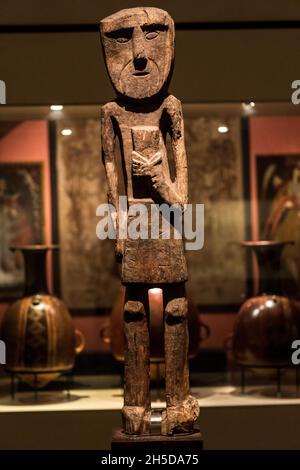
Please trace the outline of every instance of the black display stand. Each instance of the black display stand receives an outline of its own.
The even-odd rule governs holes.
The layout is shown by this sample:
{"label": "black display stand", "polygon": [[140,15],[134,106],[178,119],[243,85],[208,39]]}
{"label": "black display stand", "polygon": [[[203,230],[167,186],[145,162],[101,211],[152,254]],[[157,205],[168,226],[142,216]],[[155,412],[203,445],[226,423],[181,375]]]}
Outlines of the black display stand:
{"label": "black display stand", "polygon": [[187,453],[189,454],[198,453],[203,450],[203,441],[202,436],[199,430],[195,429],[193,433],[189,434],[179,434],[175,436],[166,436],[155,434],[136,436],[127,435],[120,429],[116,429],[113,434],[111,445],[111,451],[115,453],[133,453],[137,452],[150,453],[156,452],[163,453],[170,453],[172,452],[178,454]]}
{"label": "black display stand", "polygon": [[262,368],[269,369],[273,369],[277,370],[276,378],[277,390],[277,397],[281,398],[282,394],[282,369],[288,369],[295,368],[296,388],[296,394],[300,393],[299,392],[300,384],[300,368],[290,365],[271,365],[273,366],[267,365],[248,365],[240,364],[240,375],[241,393],[245,395],[246,381],[246,369],[257,368],[264,369]]}
{"label": "black display stand", "polygon": [[[41,374],[53,373],[52,369],[48,371],[46,370],[36,370],[33,372],[23,371],[19,371],[16,373],[7,369],[7,373],[9,373],[11,378],[10,387],[10,395],[12,400],[14,400],[16,395],[16,378],[25,374],[30,374],[34,376],[34,382],[31,387],[34,392],[34,398],[37,402],[38,398],[38,394],[39,390],[38,385],[38,375]],[[65,376],[66,382],[66,386],[64,389],[67,393],[67,397],[69,400],[71,396],[70,391],[73,384],[74,379],[73,370],[59,370],[54,372]]]}

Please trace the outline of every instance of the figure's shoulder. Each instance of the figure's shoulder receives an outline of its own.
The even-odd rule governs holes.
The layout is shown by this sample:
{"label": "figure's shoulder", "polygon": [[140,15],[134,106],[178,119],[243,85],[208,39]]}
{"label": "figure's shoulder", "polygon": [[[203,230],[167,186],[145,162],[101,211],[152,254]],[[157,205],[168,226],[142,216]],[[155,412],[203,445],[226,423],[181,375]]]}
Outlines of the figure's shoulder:
{"label": "figure's shoulder", "polygon": [[182,109],[181,102],[180,100],[173,95],[171,94],[170,94],[165,98],[164,103],[164,107],[170,112],[177,112]]}
{"label": "figure's shoulder", "polygon": [[164,109],[171,115],[178,114],[182,114],[182,110],[181,101],[173,95],[168,95],[164,100]]}
{"label": "figure's shoulder", "polygon": [[112,116],[114,113],[115,115],[116,110],[118,107],[118,106],[115,100],[108,102],[101,106],[101,117],[104,118]]}

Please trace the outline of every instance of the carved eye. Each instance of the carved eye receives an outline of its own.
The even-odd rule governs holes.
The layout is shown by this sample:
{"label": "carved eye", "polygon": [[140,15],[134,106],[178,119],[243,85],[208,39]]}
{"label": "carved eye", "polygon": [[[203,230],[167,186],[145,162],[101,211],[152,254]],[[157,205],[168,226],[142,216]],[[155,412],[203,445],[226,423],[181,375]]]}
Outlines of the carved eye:
{"label": "carved eye", "polygon": [[145,36],[147,40],[151,40],[156,38],[158,36],[159,32],[157,31],[148,31],[150,32],[146,32]]}
{"label": "carved eye", "polygon": [[132,38],[133,30],[133,28],[123,28],[116,30],[105,33],[105,36],[116,41],[117,42],[122,44],[125,43],[129,42]]}
{"label": "carved eye", "polygon": [[115,40],[119,43],[125,43],[130,41],[130,38],[126,37],[119,37]]}

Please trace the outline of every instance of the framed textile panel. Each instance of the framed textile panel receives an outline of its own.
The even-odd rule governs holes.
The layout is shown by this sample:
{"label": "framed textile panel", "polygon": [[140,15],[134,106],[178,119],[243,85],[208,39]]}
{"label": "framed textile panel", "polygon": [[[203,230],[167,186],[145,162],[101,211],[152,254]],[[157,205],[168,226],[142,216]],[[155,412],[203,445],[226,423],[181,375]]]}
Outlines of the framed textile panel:
{"label": "framed textile panel", "polygon": [[284,289],[288,294],[297,294],[299,290],[300,260],[300,154],[269,154],[265,155],[254,155],[251,162],[252,168],[252,178],[251,185],[252,193],[251,197],[252,215],[252,225],[253,237],[260,239],[267,239],[285,241],[295,241],[294,245],[289,245],[284,249],[282,263],[282,277]]}
{"label": "framed textile panel", "polygon": [[4,298],[14,297],[21,294],[24,281],[24,276],[22,260],[20,253],[12,253],[10,247],[14,245],[25,244],[40,244],[44,242],[43,173],[43,163],[29,163],[17,162],[15,163],[0,163],[0,296]]}
{"label": "framed textile panel", "polygon": [[[60,259],[60,270],[61,294],[70,309],[76,314],[89,314],[98,309],[106,309],[114,303],[120,283],[118,273],[118,268],[115,261],[113,240],[99,240],[96,235],[96,225],[99,220],[96,216],[96,210],[99,204],[107,201],[107,193],[105,173],[101,160],[100,119],[74,119],[70,121],[64,120],[58,122],[56,130],[56,163],[58,206],[58,228],[59,242],[61,246]],[[72,128],[72,136],[63,136],[60,131],[65,128]]]}
{"label": "framed textile panel", "polygon": [[[196,104],[184,107],[185,136],[188,159],[189,179],[189,202],[194,203],[204,203],[204,246],[202,250],[187,252],[187,256],[189,271],[188,289],[192,298],[196,303],[204,308],[222,310],[222,308],[236,308],[241,302],[246,289],[246,267],[243,250],[239,247],[239,242],[246,239],[246,215],[244,195],[241,131],[241,121],[238,117],[223,118],[219,116],[201,116]],[[218,127],[225,122],[228,128],[228,132],[223,134],[218,132]]]}

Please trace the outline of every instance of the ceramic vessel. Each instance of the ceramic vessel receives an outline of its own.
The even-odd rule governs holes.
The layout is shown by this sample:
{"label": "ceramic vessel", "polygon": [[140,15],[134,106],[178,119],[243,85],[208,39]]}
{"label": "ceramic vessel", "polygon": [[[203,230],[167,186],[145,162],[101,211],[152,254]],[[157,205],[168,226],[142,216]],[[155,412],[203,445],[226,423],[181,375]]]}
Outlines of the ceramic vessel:
{"label": "ceramic vessel", "polygon": [[300,338],[300,303],[283,295],[281,287],[280,272],[280,263],[282,251],[285,245],[293,242],[262,241],[244,242],[243,246],[252,250],[256,256],[259,272],[259,282],[257,294],[244,302],[238,313],[234,328],[232,340],[233,354],[234,358],[239,365],[253,367],[284,367],[291,366],[291,345],[294,340]]}
{"label": "ceramic vessel", "polygon": [[57,246],[34,245],[36,246],[21,246],[13,248],[21,251],[24,257],[25,273],[25,283],[24,296],[10,305],[4,315],[1,327],[1,338],[6,342],[6,370],[16,375],[25,382],[37,388],[41,388],[64,372],[70,371],[74,367],[75,357],[84,347],[84,339],[82,333],[74,328],[71,316],[64,302],[55,296],[49,293],[46,277],[46,256],[48,251],[58,248]]}

